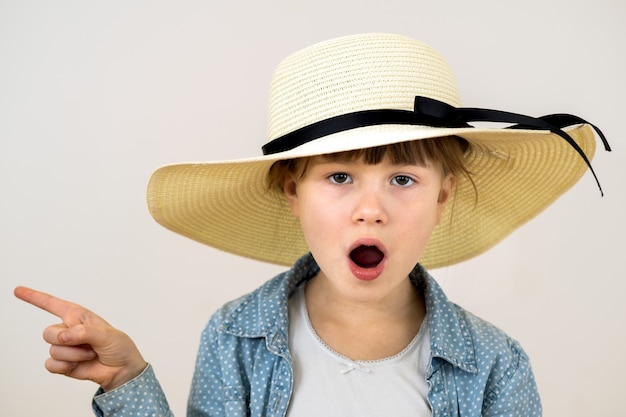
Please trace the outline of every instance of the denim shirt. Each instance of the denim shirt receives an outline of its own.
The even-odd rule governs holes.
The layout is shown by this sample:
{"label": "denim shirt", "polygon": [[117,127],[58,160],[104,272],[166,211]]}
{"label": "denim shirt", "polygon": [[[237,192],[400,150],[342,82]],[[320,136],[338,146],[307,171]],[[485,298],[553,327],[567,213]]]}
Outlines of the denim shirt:
{"label": "denim shirt", "polygon": [[[286,416],[293,387],[293,373],[288,345],[288,300],[297,286],[316,275],[319,269],[311,255],[307,253],[291,269],[277,276],[249,294],[226,304],[214,314],[203,331],[188,403],[188,417],[215,416]],[[495,327],[450,302],[436,282],[421,266],[417,265],[410,275],[411,282],[424,294],[431,344],[430,367],[425,377],[429,384],[428,398],[434,417],[523,416],[534,417],[541,416],[541,404],[528,358],[518,343]],[[173,416],[150,366],[140,376],[115,390],[105,393],[99,392],[94,399],[94,410],[98,416],[123,417],[134,415]]]}

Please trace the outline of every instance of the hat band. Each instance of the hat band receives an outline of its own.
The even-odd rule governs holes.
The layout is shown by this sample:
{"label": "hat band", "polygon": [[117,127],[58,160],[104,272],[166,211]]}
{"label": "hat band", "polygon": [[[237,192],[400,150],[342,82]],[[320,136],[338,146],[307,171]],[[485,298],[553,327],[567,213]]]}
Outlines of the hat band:
{"label": "hat band", "polygon": [[262,149],[264,155],[270,155],[290,150],[319,138],[339,132],[368,126],[392,124],[411,125],[421,125],[433,127],[460,128],[472,128],[469,122],[483,122],[514,123],[509,129],[548,130],[566,140],[568,144],[574,148],[584,161],[593,175],[600,191],[603,196],[602,188],[589,160],[581,148],[563,128],[577,124],[587,124],[591,126],[602,140],[606,151],[611,151],[608,141],[598,127],[577,116],[569,114],[553,114],[539,117],[535,117],[492,109],[455,107],[444,102],[427,97],[415,96],[414,111],[393,109],[367,110],[348,113],[319,121],[303,127],[273,140],[264,145]]}

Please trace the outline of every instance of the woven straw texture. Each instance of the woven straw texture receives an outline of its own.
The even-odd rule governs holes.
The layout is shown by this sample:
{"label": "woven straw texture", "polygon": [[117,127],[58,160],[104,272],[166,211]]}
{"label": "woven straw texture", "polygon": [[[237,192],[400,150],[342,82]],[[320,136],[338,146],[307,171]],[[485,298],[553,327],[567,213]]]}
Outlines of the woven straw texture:
{"label": "woven straw texture", "polygon": [[[420,262],[427,268],[443,267],[469,259],[487,250],[542,211],[577,182],[587,169],[584,161],[561,137],[544,131],[471,128],[446,129],[418,126],[381,125],[355,129],[320,138],[292,150],[268,156],[232,161],[174,164],[160,168],[153,174],[148,187],[148,203],[151,214],[162,225],[175,232],[216,248],[253,259],[290,266],[299,256],[308,251],[297,220],[293,218],[283,197],[267,190],[266,173],[275,160],[307,156],[410,140],[455,135],[465,138],[471,145],[466,157],[468,170],[473,173],[474,185],[460,177],[454,197],[431,238]],[[455,106],[461,105],[452,74],[446,62],[431,48],[410,38],[385,34],[365,34],[336,39],[312,46],[287,57],[276,69],[271,86],[268,122],[268,141],[320,120],[354,111],[376,109],[395,109],[412,110],[415,95],[431,97]],[[590,126],[580,125],[567,130],[591,160],[595,151],[595,136]]]}

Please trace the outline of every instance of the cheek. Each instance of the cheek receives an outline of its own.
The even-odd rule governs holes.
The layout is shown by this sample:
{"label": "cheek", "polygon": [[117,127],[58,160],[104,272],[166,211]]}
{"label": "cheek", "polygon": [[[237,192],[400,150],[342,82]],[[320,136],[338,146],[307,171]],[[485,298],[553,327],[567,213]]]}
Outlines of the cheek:
{"label": "cheek", "polygon": [[325,241],[337,238],[340,231],[344,229],[346,214],[344,209],[335,201],[320,198],[322,193],[313,198],[302,198],[302,194],[297,208],[299,221],[306,239],[318,239]]}
{"label": "cheek", "polygon": [[408,205],[396,204],[394,211],[394,218],[396,222],[402,223],[406,226],[400,228],[399,233],[405,234],[407,239],[412,239],[411,234],[419,242],[429,238],[434,229],[442,217],[443,209],[443,205],[439,204],[435,198],[430,198],[417,204]]}
{"label": "cheek", "polygon": [[334,217],[335,206],[332,204],[318,198],[307,198],[303,199],[301,198],[297,208],[297,211],[299,215],[300,221],[315,225],[316,223],[319,227],[323,227],[325,223],[324,220],[327,219],[331,222]]}
{"label": "cheek", "polygon": [[323,206],[318,206],[308,205],[303,200],[299,213],[298,219],[306,242],[309,249],[318,261],[322,261],[330,256],[329,250],[335,244],[341,240],[340,229],[335,217],[329,215]]}

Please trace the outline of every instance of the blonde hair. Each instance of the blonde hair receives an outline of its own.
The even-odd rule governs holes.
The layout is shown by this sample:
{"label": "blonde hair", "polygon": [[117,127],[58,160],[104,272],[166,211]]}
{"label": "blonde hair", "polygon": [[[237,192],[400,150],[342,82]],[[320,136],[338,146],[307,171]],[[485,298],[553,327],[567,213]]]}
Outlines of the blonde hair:
{"label": "blonde hair", "polygon": [[[471,176],[464,163],[464,155],[469,147],[469,142],[459,137],[451,136],[409,141],[324,155],[328,159],[334,161],[349,161],[362,160],[367,164],[376,165],[388,156],[393,164],[410,164],[425,165],[435,163],[440,163],[444,177],[450,174],[456,177],[463,176],[473,183]],[[282,193],[285,182],[289,177],[296,179],[302,179],[305,175],[312,157],[304,157],[295,159],[281,160],[274,163],[269,170],[267,176],[267,185],[269,190]]]}

